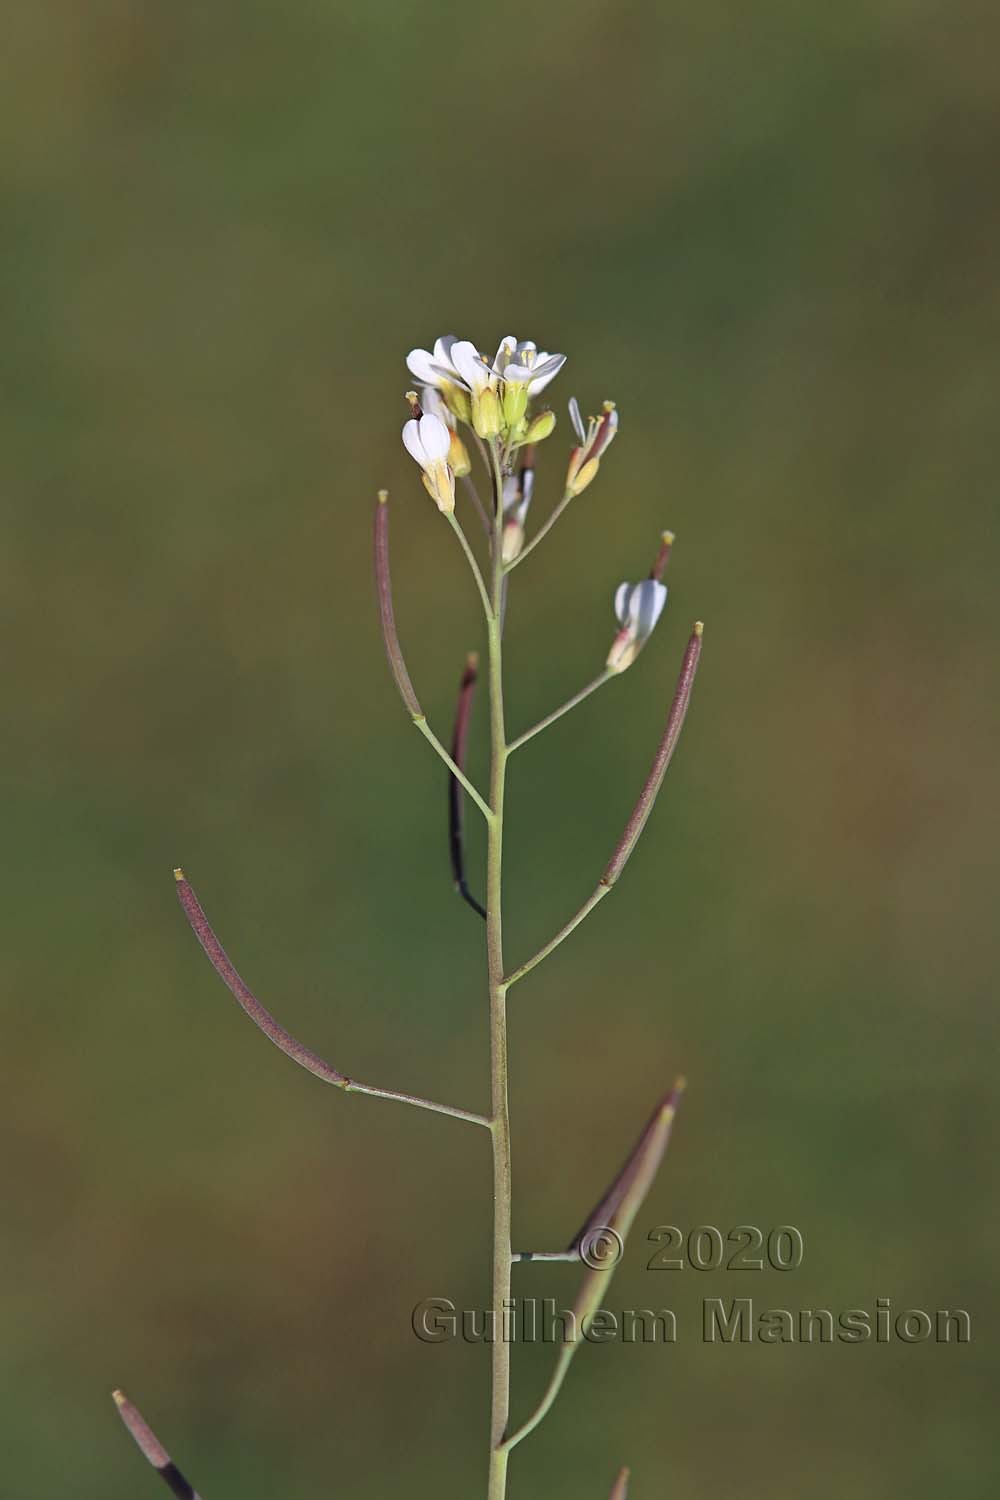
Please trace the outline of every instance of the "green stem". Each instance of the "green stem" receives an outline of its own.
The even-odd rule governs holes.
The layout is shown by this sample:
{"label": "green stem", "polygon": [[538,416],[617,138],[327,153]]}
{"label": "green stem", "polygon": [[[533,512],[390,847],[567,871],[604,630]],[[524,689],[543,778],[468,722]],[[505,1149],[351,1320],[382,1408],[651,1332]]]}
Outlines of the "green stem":
{"label": "green stem", "polygon": [[607,668],[576,694],[547,716],[519,736],[508,745],[507,750],[509,755],[583,701],[613,676],[619,675]]}
{"label": "green stem", "polygon": [[491,1128],[493,1147],[493,1225],[492,1292],[494,1339],[492,1345],[490,1454],[488,1500],[505,1500],[508,1453],[503,1445],[509,1418],[510,1344],[504,1336],[504,1312],[511,1296],[511,1200],[512,1190],[508,1090],[506,1002],[502,940],[502,853],[505,777],[507,756],[503,696],[501,624],[503,569],[501,554],[502,484],[495,443],[490,445],[495,503],[491,609],[488,625],[488,659],[491,743],[490,801],[493,810],[488,823],[486,908],[491,1060]]}
{"label": "green stem", "polygon": [[413,715],[413,723],[437,752],[449,769],[454,777],[458,780],[486,818],[489,823],[493,816],[490,806],[457,764],[430,727],[424,715]]}
{"label": "green stem", "polygon": [[531,958],[510,974],[505,981],[505,987],[509,988],[524,977],[555,950],[576,928],[611,890],[613,885],[602,880],[588,899],[558,933]]}
{"label": "green stem", "polygon": [[479,592],[485,614],[488,622],[491,614],[491,603],[479,565],[463,529],[453,512],[447,512],[446,517],[453,530],[456,534],[468,562]]}
{"label": "green stem", "polygon": [[509,573],[523,562],[538,545],[554,526],[573,498],[572,494],[566,493],[562,498],[538,532],[524,547],[520,553],[507,565],[505,571]]}

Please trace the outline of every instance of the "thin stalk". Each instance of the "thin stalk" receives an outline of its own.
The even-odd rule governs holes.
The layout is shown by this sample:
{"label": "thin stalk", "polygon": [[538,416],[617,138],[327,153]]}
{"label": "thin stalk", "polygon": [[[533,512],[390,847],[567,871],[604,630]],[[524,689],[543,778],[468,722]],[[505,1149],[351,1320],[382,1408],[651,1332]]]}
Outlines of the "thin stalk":
{"label": "thin stalk", "polygon": [[554,951],[576,928],[611,890],[611,885],[600,883],[591,895],[558,933],[531,958],[507,976],[506,983],[508,989],[523,978]]}
{"label": "thin stalk", "polygon": [[561,1251],[522,1251],[514,1252],[513,1257],[514,1262],[526,1262],[530,1261],[543,1262],[567,1262],[578,1263],[581,1258],[578,1249],[572,1249]]}
{"label": "thin stalk", "polygon": [[569,493],[565,493],[545,522],[533,538],[527,543],[519,554],[507,565],[505,570],[508,574],[522,563],[533,551],[554,526],[569,504],[574,497]]}
{"label": "thin stalk", "polygon": [[[496,1329],[503,1328],[503,1314],[511,1293],[511,1207],[512,1185],[508,1090],[507,1026],[502,937],[502,862],[505,781],[507,754],[503,694],[501,620],[504,576],[501,552],[502,523],[502,480],[495,442],[489,445],[494,487],[494,532],[491,613],[488,631],[488,659],[491,751],[490,800],[493,811],[487,833],[487,956],[490,1020],[491,1089],[491,1126],[493,1149],[493,1205],[492,1303]],[[491,1346],[491,1410],[488,1500],[505,1500],[508,1454],[503,1445],[509,1417],[510,1381],[510,1343],[499,1335]]]}
{"label": "thin stalk", "polygon": [[700,660],[704,625],[699,620],[694,626],[686,648],[664,731],[645,783],[629,820],[602,878],[602,884],[612,886],[619,878],[639,839],[653,808],[683,728]]}
{"label": "thin stalk", "polygon": [[507,989],[529,973],[564,941],[614,887],[634,849],[650,816],[681,733],[690,701],[701,653],[703,622],[696,622],[686,649],[663,733],[645,783],[621,837],[595,890],[563,928],[531,958],[506,977],[505,984]]}
{"label": "thin stalk", "polygon": [[436,751],[488,820],[493,816],[488,805],[430,728],[416,695],[403,657],[395,623],[388,546],[389,511],[387,490],[378,491],[374,521],[374,564],[381,626],[386,654],[397,688],[414,724]]}
{"label": "thin stalk", "polygon": [[508,744],[507,751],[509,755],[583,701],[612,677],[620,675],[607,668],[576,694],[555,710]]}
{"label": "thin stalk", "polygon": [[417,728],[433,747],[450,770],[452,774],[461,784],[473,800],[488,822],[492,819],[492,812],[489,805],[466,775],[457,764],[431,729],[422,713],[412,719]]}
{"label": "thin stalk", "polygon": [[430,1111],[473,1123],[489,1128],[491,1123],[486,1116],[403,1092],[381,1088],[348,1078],[343,1085],[345,1093],[360,1093],[370,1096],[408,1104]]}
{"label": "thin stalk", "polygon": [[486,618],[489,620],[491,611],[491,603],[479,565],[461,525],[453,512],[446,512],[446,518],[457,536],[477,585]]}

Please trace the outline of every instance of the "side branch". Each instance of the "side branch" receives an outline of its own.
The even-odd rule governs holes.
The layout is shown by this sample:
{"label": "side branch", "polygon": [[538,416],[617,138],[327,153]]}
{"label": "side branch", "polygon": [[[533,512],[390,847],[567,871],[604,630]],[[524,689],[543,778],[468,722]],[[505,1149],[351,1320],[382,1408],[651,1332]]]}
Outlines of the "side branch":
{"label": "side branch", "polygon": [[638,841],[649,817],[670,763],[684,724],[700,660],[704,625],[699,620],[694,626],[684,656],[664,732],[645,783],[636,805],[602,878],[602,885],[612,886],[620,876]]}
{"label": "side branch", "polygon": [[112,1394],[121,1419],[144,1457],[165,1483],[173,1495],[182,1500],[199,1500],[198,1493],[173,1462],[169,1454],[159,1441],[138,1410],[121,1390],[115,1390]]}
{"label": "side branch", "polygon": [[257,999],[233,965],[208,921],[197,897],[181,869],[175,869],[174,874],[179,902],[186,917],[211,964],[249,1018],[283,1053],[315,1076],[349,1093],[356,1092],[393,1100],[489,1127],[489,1119],[485,1116],[409,1094],[366,1084],[350,1077],[334,1067],[291,1035]]}
{"label": "side branch", "polygon": [[521,564],[534,550],[555,525],[574,497],[573,494],[566,492],[536,534],[523,548],[517,556],[505,565],[504,572],[508,574]]}
{"label": "side branch", "polygon": [[491,608],[489,597],[480,567],[470,544],[460,523],[453,512],[447,512],[446,517],[457,537],[477,586],[486,619],[490,620]]}
{"label": "side branch", "polygon": [[606,667],[599,675],[559,707],[508,744],[507,753],[511,754],[539,733],[547,728],[587,698],[612,677],[618,674]]}
{"label": "side branch", "polygon": [[576,928],[611,890],[621,874],[636,845],[650,815],[683,728],[701,655],[703,625],[700,621],[695,624],[685,652],[663,734],[644,786],[617,846],[594,892],[557,934],[532,957],[507,977],[504,983],[508,988],[526,975],[554,951]]}
{"label": "side branch", "polygon": [[402,653],[394,618],[388,548],[388,491],[378,491],[374,524],[374,561],[381,627],[388,662],[398,690],[414,724],[433,747],[455,777],[459,780],[488,821],[492,819],[492,812],[488,804],[447,751],[428,724],[414,690]]}
{"label": "side branch", "polygon": [[[621,1253],[627,1241],[633,1222],[652,1185],[666,1149],[683,1085],[682,1080],[660,1100],[650,1120],[611,1187],[586,1222],[576,1241],[590,1228],[611,1236]],[[551,1409],[560,1392],[570,1365],[601,1303],[617,1264],[617,1253],[603,1265],[598,1259],[589,1263],[573,1307],[565,1339],[557,1355],[555,1367],[540,1402],[526,1422],[503,1439],[502,1450],[508,1452],[536,1429]],[[595,1214],[607,1213],[606,1223],[598,1225]]]}
{"label": "side branch", "polygon": [[401,697],[407,709],[414,718],[422,717],[423,713],[408,673],[402,653],[395,624],[388,550],[389,517],[388,508],[388,492],[382,489],[377,496],[374,529],[374,555],[377,592],[383,638],[389,665]]}

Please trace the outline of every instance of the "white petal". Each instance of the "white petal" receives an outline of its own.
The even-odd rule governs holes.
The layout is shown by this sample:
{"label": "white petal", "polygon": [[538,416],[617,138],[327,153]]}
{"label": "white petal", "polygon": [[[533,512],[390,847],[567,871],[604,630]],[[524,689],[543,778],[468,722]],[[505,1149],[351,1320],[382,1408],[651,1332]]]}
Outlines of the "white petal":
{"label": "white petal", "polygon": [[586,431],[582,419],[578,402],[576,398],[572,397],[569,402],[569,413],[572,424],[581,444],[585,444],[586,440]]}
{"label": "white petal", "polygon": [[450,433],[445,423],[437,416],[427,413],[421,417],[419,424],[419,438],[427,458],[431,460],[443,459],[447,457],[450,446]]}
{"label": "white petal", "polygon": [[501,339],[496,355],[491,368],[496,376],[503,377],[510,361],[514,356],[516,345],[515,336],[507,335]]}
{"label": "white petal", "polygon": [[415,418],[406,422],[402,430],[402,441],[411,457],[423,467],[426,461],[426,456],[420,436],[420,424]]}
{"label": "white petal", "polygon": [[435,369],[431,354],[423,349],[412,349],[406,357],[406,366],[421,384],[436,385],[440,383],[440,376]]}
{"label": "white petal", "polygon": [[421,390],[420,401],[424,413],[429,413],[436,416],[450,426],[453,420],[443,399],[436,387],[424,385]]}
{"label": "white petal", "polygon": [[506,381],[523,383],[532,380],[533,372],[528,366],[516,363],[509,363],[501,373]]}
{"label": "white petal", "polygon": [[451,384],[467,390],[467,387],[454,368],[450,364],[446,366],[435,364],[432,365],[435,381],[438,387],[442,387],[446,384]]}
{"label": "white petal", "polygon": [[453,333],[436,339],[433,353],[436,364],[450,366],[450,351],[457,339]]}
{"label": "white petal", "polygon": [[620,625],[625,628],[629,623],[629,604],[630,598],[636,586],[623,581],[616,591],[614,598],[614,611]]}
{"label": "white petal", "polygon": [[471,391],[476,392],[485,388],[489,381],[490,372],[473,344],[468,341],[459,340],[454,343],[450,352],[450,361]]}
{"label": "white petal", "polygon": [[529,389],[529,395],[534,396],[540,393],[560,371],[566,361],[566,356],[561,354],[550,356],[542,363],[536,364],[533,371],[533,376]]}
{"label": "white petal", "polygon": [[636,585],[629,603],[629,623],[634,628],[637,640],[641,642],[646,640],[652,632],[662,612],[667,600],[667,587],[659,581],[646,579]]}
{"label": "white petal", "polygon": [[[537,350],[535,342],[526,340],[517,342],[515,351],[516,355],[521,356],[528,353],[537,354]],[[518,362],[527,362],[519,360]]]}
{"label": "white petal", "polygon": [[507,511],[518,502],[520,494],[520,486],[517,476],[511,475],[503,479],[502,499],[503,511]]}
{"label": "white petal", "polygon": [[599,435],[592,450],[592,456],[601,456],[610,445],[616,435],[619,424],[619,416],[616,408],[612,408],[609,412],[604,412],[599,420],[598,431]]}

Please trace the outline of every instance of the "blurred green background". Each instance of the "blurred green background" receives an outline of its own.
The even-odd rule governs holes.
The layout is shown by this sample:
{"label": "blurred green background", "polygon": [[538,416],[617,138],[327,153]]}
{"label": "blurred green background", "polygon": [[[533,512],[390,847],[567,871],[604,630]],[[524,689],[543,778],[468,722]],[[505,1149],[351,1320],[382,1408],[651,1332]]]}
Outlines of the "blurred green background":
{"label": "blurred green background", "polygon": [[[613,587],[645,571],[662,526],[677,530],[668,613],[639,664],[513,762],[506,891],[508,954],[527,957],[591,890],[645,774],[690,621],[706,619],[706,653],[687,731],[653,822],[614,899],[510,998],[517,1241],[558,1247],[581,1220],[676,1070],[691,1080],[669,1155],[608,1304],[675,1308],[678,1345],[583,1350],[552,1417],[513,1459],[511,1499],[600,1500],[627,1459],[637,1497],[995,1495],[995,1077],[997,380],[1000,104],[996,7],[897,0],[455,5],[40,0],[9,9],[2,69],[4,777],[2,1491],[12,1496],[139,1497],[159,1490],[117,1423],[107,1392],[123,1383],[207,1497],[471,1496],[483,1493],[488,1357],[480,1345],[422,1346],[408,1326],[413,1303],[435,1293],[475,1308],[488,1296],[488,1142],[463,1124],[323,1089],[256,1036],[202,958],[176,907],[170,867],[183,862],[223,940],[256,990],[299,1035],[356,1076],[483,1109],[488,1096],[481,926],[449,889],[440,765],[407,725],[383,661],[369,575],[371,497],[392,489],[397,612],[418,693],[445,733],[465,652],[480,643],[476,603],[457,552],[399,444],[406,350],[450,329],[490,347],[508,330],[570,356],[550,394],[562,420],[540,459],[539,516],[558,489],[567,448],[566,397],[618,400],[622,432],[597,481],[515,579],[508,632],[510,725],[523,728],[590,677],[608,650]],[[709,1347],[697,1335],[704,1296],[753,1296],[758,1306],[967,1307],[970,1346]],[[796,1272],[646,1272],[649,1228],[799,1225],[806,1257]],[[550,1350],[515,1352],[515,1413],[526,1415],[545,1381]],[[520,1267],[517,1293],[572,1298],[575,1270]],[[477,717],[471,767],[484,775],[483,714]]]}

